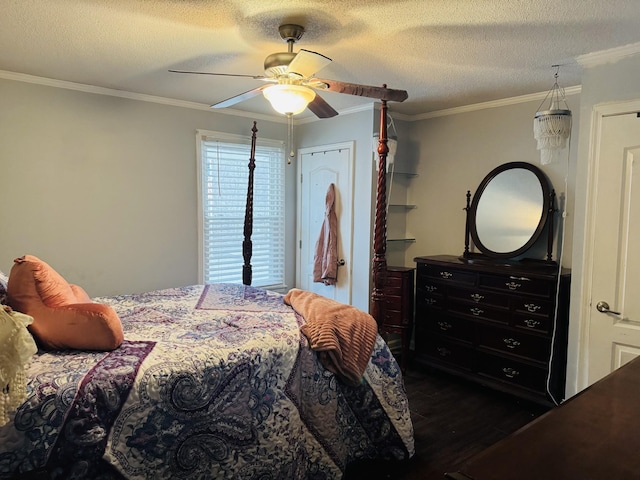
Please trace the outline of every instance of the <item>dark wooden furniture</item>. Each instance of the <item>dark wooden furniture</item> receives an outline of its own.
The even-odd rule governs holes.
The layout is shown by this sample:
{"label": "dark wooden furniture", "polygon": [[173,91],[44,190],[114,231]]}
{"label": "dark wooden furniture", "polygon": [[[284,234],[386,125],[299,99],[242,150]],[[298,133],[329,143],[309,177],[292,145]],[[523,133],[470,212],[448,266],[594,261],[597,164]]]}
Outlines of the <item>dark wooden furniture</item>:
{"label": "dark wooden furniture", "polygon": [[242,249],[244,262],[243,266],[242,275],[244,285],[251,285],[252,281],[252,266],[250,262],[252,255],[252,242],[251,238],[253,230],[254,175],[255,165],[255,155],[257,132],[256,122],[254,120],[252,130],[250,157],[248,167],[249,171],[244,224],[243,232],[244,238],[242,245]]}
{"label": "dark wooden furniture", "polygon": [[383,321],[378,325],[378,329],[381,335],[388,334],[399,334],[401,339],[401,356],[400,365],[403,372],[405,371],[413,323],[414,289],[414,268],[395,266],[387,266],[386,281],[384,289],[384,295],[385,301]]}
{"label": "dark wooden furniture", "polygon": [[640,478],[640,439],[638,435],[640,431],[640,358],[636,358],[564,403],[548,412],[470,460],[456,473],[446,473],[447,478],[458,480],[502,480],[579,479],[602,480]]}
{"label": "dark wooden furniture", "polygon": [[387,101],[382,98],[380,113],[380,128],[377,153],[378,153],[378,169],[374,224],[372,270],[372,289],[370,307],[370,313],[380,326],[384,317],[384,309],[385,305],[384,292],[387,268],[386,255],[387,216],[386,187],[386,163],[389,150],[387,134]]}
{"label": "dark wooden furniture", "polygon": [[[535,262],[518,262],[472,261],[449,255],[417,257],[415,336],[415,360],[500,390],[546,405],[554,405],[564,398],[569,287],[570,275],[565,270],[558,283],[558,266]],[[556,292],[559,286],[558,307],[556,313]]]}

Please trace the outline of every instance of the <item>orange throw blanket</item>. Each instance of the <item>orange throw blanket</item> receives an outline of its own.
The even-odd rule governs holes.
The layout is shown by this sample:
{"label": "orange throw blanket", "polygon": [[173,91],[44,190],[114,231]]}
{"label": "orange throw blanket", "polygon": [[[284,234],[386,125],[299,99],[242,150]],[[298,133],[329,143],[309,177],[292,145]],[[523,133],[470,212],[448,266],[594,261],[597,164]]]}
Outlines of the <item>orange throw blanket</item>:
{"label": "orange throw blanket", "polygon": [[306,322],[301,328],[301,332],[306,336],[312,349],[319,352],[319,357],[325,368],[341,377],[351,384],[359,384],[362,380],[363,375],[371,356],[377,335],[377,324],[371,315],[355,307],[338,302],[308,291],[297,289],[291,289],[284,298],[285,303],[292,306],[294,310],[304,318]]}

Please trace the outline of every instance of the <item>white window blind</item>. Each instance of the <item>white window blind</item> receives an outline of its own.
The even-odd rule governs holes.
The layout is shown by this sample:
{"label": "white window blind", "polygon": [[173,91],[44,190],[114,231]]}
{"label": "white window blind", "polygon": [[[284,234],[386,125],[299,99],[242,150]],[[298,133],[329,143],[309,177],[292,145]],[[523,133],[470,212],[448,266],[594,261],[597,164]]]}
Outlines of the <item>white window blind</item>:
{"label": "white window blind", "polygon": [[[242,245],[244,238],[244,223],[249,171],[248,167],[251,150],[251,138],[215,132],[198,131],[200,187],[200,257],[202,283],[242,283]],[[252,250],[252,286],[271,287],[284,285],[284,245],[285,197],[284,146],[283,142],[261,139],[257,137],[255,156]]]}

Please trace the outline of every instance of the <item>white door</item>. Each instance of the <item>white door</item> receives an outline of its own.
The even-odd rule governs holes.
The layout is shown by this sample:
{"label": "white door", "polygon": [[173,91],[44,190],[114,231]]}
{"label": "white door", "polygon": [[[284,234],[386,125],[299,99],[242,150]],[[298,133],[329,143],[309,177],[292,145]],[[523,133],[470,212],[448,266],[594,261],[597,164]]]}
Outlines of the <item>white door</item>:
{"label": "white door", "polygon": [[[343,303],[349,304],[351,300],[351,279],[353,207],[352,193],[353,142],[341,144],[301,149],[298,153],[298,170],[301,174],[299,179],[301,183],[298,192],[298,234],[297,243],[299,247],[297,261],[298,268],[297,287],[302,289],[311,291]],[[338,268],[336,285],[327,285],[313,282],[313,262],[316,243],[320,234],[324,218],[326,193],[331,183],[335,185],[335,209],[338,226],[337,238],[338,258],[345,263]]]}
{"label": "white door", "polygon": [[594,173],[595,198],[592,221],[593,241],[591,251],[592,268],[590,304],[588,311],[588,384],[591,384],[640,354],[640,120],[635,113],[601,117],[600,144],[597,151]]}

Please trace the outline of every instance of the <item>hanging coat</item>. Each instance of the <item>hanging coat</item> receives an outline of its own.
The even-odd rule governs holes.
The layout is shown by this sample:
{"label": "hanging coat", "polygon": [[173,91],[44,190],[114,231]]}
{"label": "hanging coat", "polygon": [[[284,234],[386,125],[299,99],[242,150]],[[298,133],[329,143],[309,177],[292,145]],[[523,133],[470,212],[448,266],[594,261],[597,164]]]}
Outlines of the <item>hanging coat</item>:
{"label": "hanging coat", "polygon": [[313,279],[314,282],[320,282],[326,285],[334,285],[337,280],[338,259],[337,240],[337,219],[335,211],[335,186],[331,182],[326,194],[324,220],[321,229],[319,237],[316,243],[314,258]]}

